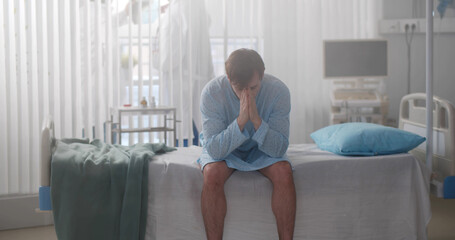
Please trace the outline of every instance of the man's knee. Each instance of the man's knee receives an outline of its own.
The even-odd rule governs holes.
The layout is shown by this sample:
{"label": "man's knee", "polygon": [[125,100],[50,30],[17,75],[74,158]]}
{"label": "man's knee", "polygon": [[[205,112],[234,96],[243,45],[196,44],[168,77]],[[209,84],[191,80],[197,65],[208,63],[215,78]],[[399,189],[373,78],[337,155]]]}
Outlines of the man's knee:
{"label": "man's knee", "polygon": [[270,178],[273,183],[273,184],[286,185],[293,185],[293,180],[292,169],[289,163],[285,161],[281,161],[272,165],[272,166],[270,170]]}
{"label": "man's knee", "polygon": [[209,190],[218,190],[223,189],[224,184],[230,174],[230,172],[224,161],[222,162],[218,162],[207,164],[204,168],[203,172],[204,180],[204,188],[208,189]]}

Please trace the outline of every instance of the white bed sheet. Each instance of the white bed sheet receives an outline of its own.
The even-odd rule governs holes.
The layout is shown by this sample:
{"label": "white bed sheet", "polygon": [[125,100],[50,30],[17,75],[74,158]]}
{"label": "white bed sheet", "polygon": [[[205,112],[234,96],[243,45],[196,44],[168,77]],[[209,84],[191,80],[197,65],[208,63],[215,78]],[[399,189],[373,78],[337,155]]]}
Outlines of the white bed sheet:
{"label": "white bed sheet", "polygon": [[[320,150],[313,144],[290,145],[287,153],[294,167],[294,176],[297,195],[297,209],[294,239],[328,240],[333,239],[389,239],[426,239],[426,228],[431,216],[429,197],[428,180],[429,175],[424,165],[409,154],[367,157],[344,157]],[[190,147],[154,157],[149,166],[149,195],[146,240],[205,239],[205,233],[200,208],[200,197],[203,180],[202,174],[196,161],[202,150],[198,147]],[[225,187],[228,209],[225,221],[224,240],[252,239],[278,239],[275,221],[271,208],[272,185],[269,180],[258,172],[243,172],[235,171],[226,183]]]}

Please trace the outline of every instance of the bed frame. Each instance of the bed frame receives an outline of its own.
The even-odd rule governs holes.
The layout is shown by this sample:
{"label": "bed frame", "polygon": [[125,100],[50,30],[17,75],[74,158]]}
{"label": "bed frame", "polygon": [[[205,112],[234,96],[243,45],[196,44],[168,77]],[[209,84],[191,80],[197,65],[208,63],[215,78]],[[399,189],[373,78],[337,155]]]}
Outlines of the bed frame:
{"label": "bed frame", "polygon": [[[431,190],[437,197],[451,198],[455,198],[455,107],[449,102],[434,95],[433,100],[433,152]],[[399,123],[399,128],[408,131],[424,136],[426,136],[426,97],[425,93],[413,93],[403,97],[400,104]],[[426,155],[425,142],[411,152],[416,158],[423,162],[426,162]]]}
{"label": "bed frame", "polygon": [[39,211],[48,211],[52,210],[50,196],[50,187],[51,165],[52,152],[53,150],[55,141],[54,126],[54,122],[51,116],[47,116],[44,121],[41,132],[40,160],[40,177],[39,200]]}
{"label": "bed frame", "polygon": [[[408,154],[407,153],[403,162],[412,162],[413,166],[414,166],[419,170],[416,175],[422,176],[425,175],[425,178],[418,178],[411,180],[406,184],[411,184],[412,181],[417,179],[418,181],[413,182],[417,184],[414,186],[421,185],[427,186],[424,188],[412,188],[416,191],[411,191],[407,193],[406,192],[404,196],[402,192],[392,191],[391,194],[390,199],[394,199],[403,204],[407,203],[411,199],[417,199],[412,201],[416,201],[415,206],[421,206],[425,207],[421,209],[422,213],[417,218],[411,219],[413,215],[408,215],[405,216],[409,216],[411,222],[405,222],[414,226],[418,226],[414,229],[415,239],[427,239],[425,230],[424,230],[430,215],[429,199],[427,199],[428,193],[428,174],[423,174],[422,170],[425,168],[421,168],[422,164],[418,164],[418,162],[413,157]],[[40,210],[52,211],[50,196],[50,184],[52,152],[54,151],[55,146],[54,125],[52,118],[48,116],[44,122],[41,133],[41,141],[40,164],[40,175],[41,183],[40,192]],[[190,216],[191,219],[197,219],[201,224],[196,224],[198,227],[202,226],[202,215],[200,218],[195,218],[194,216],[198,216],[201,214],[192,215],[197,207],[193,206],[199,206],[200,202],[195,198],[190,197],[188,201],[184,200],[186,204],[184,206],[180,204],[178,209],[193,209],[188,211],[186,216]],[[156,164],[153,168],[156,174],[153,174],[153,176],[158,176],[158,178],[163,175],[157,174],[169,165],[162,159],[161,161],[156,161],[155,164]],[[239,181],[243,181],[245,175],[237,175],[238,178],[231,178],[231,182],[231,186],[238,186]],[[317,193],[325,195],[331,193],[323,192],[315,192],[311,193],[317,195],[309,195],[311,200],[312,196],[314,202],[312,202],[322,206],[324,204],[317,201],[314,201],[314,199],[319,199],[314,197],[318,195]],[[151,181],[159,185],[149,187],[149,192],[151,188],[158,189],[161,187],[160,182],[168,182],[164,177],[159,181]],[[413,169],[405,168],[401,171],[395,172],[397,176],[403,176],[403,171],[411,171]],[[189,195],[182,194],[180,195],[174,195],[179,197],[170,198],[173,200],[176,199],[178,200],[181,199],[185,199],[185,195],[187,198]],[[255,175],[247,175],[251,177],[255,183],[255,187],[260,185],[264,182],[254,180]],[[152,234],[157,234],[156,229],[152,228],[150,226],[146,227],[151,231],[149,236],[156,236]],[[337,201],[347,201],[349,197],[341,195]],[[200,228],[195,227],[195,232],[193,236],[197,236],[200,232]],[[160,201],[164,198],[155,198],[151,204],[156,203]],[[349,214],[347,215],[337,215],[338,218],[343,219],[350,216]],[[300,215],[300,221],[301,225],[308,218],[304,218]],[[175,164],[171,164],[174,168],[181,169],[182,166]],[[200,190],[200,185],[196,184],[193,184],[194,189]],[[232,221],[230,226],[235,228],[230,228],[231,230],[231,234],[236,231],[231,229],[235,229],[236,225],[232,225]],[[168,193],[164,193],[160,196],[165,198],[169,196],[174,196],[172,195],[168,195]],[[307,178],[302,175],[296,175],[298,179],[303,180],[301,179]],[[200,169],[194,169],[194,168],[187,172],[195,171],[200,174]],[[395,213],[395,211],[383,211],[386,215],[381,216],[384,218],[388,213],[392,212]],[[405,211],[407,215],[410,211],[414,211],[414,208],[410,208]],[[312,153],[314,157],[323,157],[317,155],[320,153]],[[390,156],[388,156],[387,159],[381,159],[389,162],[391,160]],[[382,180],[383,176],[381,174],[379,177],[375,178]],[[338,159],[342,159],[346,157],[341,156],[337,156]],[[260,179],[269,183],[265,178],[261,177]],[[384,202],[381,200],[381,204],[375,206],[383,206]],[[153,223],[153,218],[150,222],[148,218],[147,223]],[[315,163],[310,161],[308,167]],[[324,221],[319,218],[319,221],[323,221],[323,223],[327,223],[327,221]],[[158,234],[167,234],[164,232],[158,232]],[[300,165],[300,169],[308,169],[301,167],[304,165]],[[232,181],[236,179],[237,183],[232,183]],[[189,237],[188,239],[200,239],[198,238],[193,238]],[[358,216],[359,212],[352,215]],[[259,211],[263,212],[263,209],[259,208]],[[160,221],[167,223],[165,219]],[[397,162],[393,158],[392,159],[392,162]],[[415,173],[411,172],[410,177]],[[166,177],[170,177],[177,175],[172,175]],[[331,163],[333,160],[326,162]],[[261,238],[264,239],[272,239],[270,238]],[[175,218],[171,218],[169,219],[175,220]],[[178,192],[185,192],[183,191],[175,191]],[[148,239],[155,239],[153,238],[145,238]],[[297,181],[301,183],[304,181]],[[228,195],[231,196],[237,196],[235,195]],[[167,158],[164,156],[164,160]],[[229,184],[227,188],[229,190]],[[302,190],[302,184],[300,187]],[[268,191],[260,192],[264,193]],[[263,202],[259,204],[265,204]],[[371,206],[371,203],[367,204]],[[401,206],[399,204],[395,206]],[[240,214],[237,211],[236,214]],[[163,214],[159,215],[163,217]],[[236,218],[230,218],[231,220]],[[311,221],[315,221],[312,218]],[[375,165],[378,166],[383,166],[381,165]],[[192,189],[190,188],[184,188],[187,189]],[[240,194],[236,197],[241,196]],[[241,174],[240,172],[236,174]],[[272,185],[267,185],[270,187]],[[335,199],[334,197],[330,199]],[[330,225],[330,220],[328,224]],[[190,228],[193,229],[194,226]],[[275,227],[273,225],[273,230]],[[230,239],[235,239],[234,237]],[[269,190],[271,191],[271,187]],[[153,208],[151,211],[153,212]],[[272,214],[271,212],[268,213]],[[149,201],[150,204],[150,198]],[[185,230],[182,231],[185,232]]]}

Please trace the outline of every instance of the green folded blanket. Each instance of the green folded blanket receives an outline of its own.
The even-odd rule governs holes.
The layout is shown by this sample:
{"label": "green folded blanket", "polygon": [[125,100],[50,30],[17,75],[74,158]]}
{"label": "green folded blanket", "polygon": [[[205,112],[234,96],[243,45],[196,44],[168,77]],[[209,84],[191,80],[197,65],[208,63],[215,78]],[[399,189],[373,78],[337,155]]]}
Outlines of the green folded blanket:
{"label": "green folded blanket", "polygon": [[55,227],[58,239],[82,239],[87,240],[94,239],[98,240],[103,239],[113,240],[118,239],[132,240],[139,239],[144,239],[147,213],[148,183],[148,163],[153,155],[175,150],[162,144],[137,144],[129,147],[118,145],[105,144],[99,140],[88,141],[88,139],[64,139],[56,142],[51,167],[51,196]]}

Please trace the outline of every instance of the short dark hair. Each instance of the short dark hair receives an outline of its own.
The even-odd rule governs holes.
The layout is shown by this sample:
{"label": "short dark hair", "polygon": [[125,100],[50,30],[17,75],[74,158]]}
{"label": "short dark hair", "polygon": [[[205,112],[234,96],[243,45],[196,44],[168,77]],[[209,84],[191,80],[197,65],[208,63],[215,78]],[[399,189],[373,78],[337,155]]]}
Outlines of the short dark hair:
{"label": "short dark hair", "polygon": [[258,73],[261,79],[262,79],[265,69],[264,63],[260,55],[255,51],[251,49],[242,48],[232,52],[228,58],[225,63],[225,67],[227,76],[232,83],[233,84],[242,88],[246,86],[253,76],[255,71]]}

